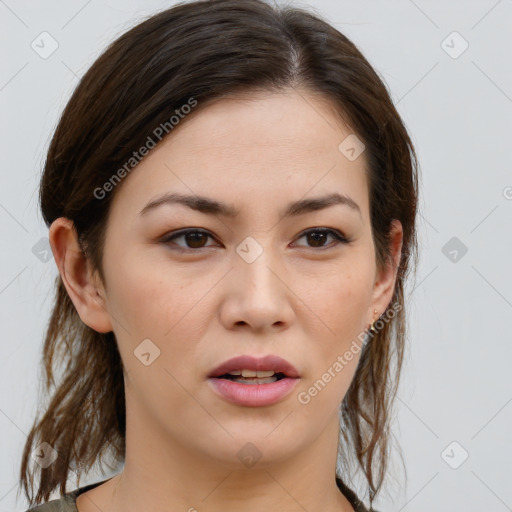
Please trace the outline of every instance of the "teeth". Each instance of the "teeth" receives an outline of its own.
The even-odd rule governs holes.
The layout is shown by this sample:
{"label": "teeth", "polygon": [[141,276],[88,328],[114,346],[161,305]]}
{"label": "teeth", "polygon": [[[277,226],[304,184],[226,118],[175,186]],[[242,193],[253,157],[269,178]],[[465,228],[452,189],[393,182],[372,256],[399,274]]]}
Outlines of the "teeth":
{"label": "teeth", "polygon": [[235,371],[229,372],[229,375],[240,375],[243,377],[250,377],[265,378],[273,376],[275,372],[273,371],[256,371],[244,369],[240,371]]}
{"label": "teeth", "polygon": [[236,382],[246,385],[248,384],[253,385],[272,383],[276,382],[278,380],[277,377],[273,376],[274,377],[262,378],[245,378],[241,377],[237,378],[234,378],[233,381]]}

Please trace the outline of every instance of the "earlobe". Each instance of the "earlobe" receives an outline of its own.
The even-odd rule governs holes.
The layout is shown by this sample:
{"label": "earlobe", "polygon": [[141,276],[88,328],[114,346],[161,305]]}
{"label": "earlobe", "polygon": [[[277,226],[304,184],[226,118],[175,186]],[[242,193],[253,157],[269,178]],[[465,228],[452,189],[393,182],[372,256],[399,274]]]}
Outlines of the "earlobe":
{"label": "earlobe", "polygon": [[55,220],[50,227],[49,234],[49,239],[55,261],[68,294],[74,305],[82,321],[95,331],[105,333],[113,330],[111,321],[106,306],[104,294],[98,289],[98,285],[91,271],[89,262],[83,253],[78,243],[76,232],[72,220],[62,217]]}

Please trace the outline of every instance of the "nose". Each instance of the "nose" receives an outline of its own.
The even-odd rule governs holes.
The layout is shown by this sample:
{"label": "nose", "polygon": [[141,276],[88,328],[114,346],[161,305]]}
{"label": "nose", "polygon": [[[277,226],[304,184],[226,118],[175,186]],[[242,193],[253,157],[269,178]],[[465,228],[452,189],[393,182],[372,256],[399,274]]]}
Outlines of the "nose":
{"label": "nose", "polygon": [[256,331],[273,331],[286,329],[290,326],[294,318],[293,299],[294,295],[288,284],[290,277],[283,264],[279,264],[278,258],[271,254],[271,249],[264,249],[255,260],[245,259],[237,253],[234,254],[232,268],[226,277],[225,284],[225,293],[220,312],[221,321],[227,330],[246,328]]}

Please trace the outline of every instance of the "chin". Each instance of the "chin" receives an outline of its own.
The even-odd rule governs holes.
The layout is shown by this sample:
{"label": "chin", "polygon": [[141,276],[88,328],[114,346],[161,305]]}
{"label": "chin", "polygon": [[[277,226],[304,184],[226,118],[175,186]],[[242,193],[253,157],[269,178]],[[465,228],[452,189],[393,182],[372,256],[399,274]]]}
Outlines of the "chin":
{"label": "chin", "polygon": [[[258,469],[269,468],[291,457],[302,448],[296,437],[286,437],[278,434],[277,430],[272,431],[275,427],[270,428],[258,430],[253,430],[250,434],[246,431],[242,434],[231,437],[225,436],[221,439],[211,439],[211,444],[208,448],[208,455],[214,459],[220,465],[231,471],[237,471],[243,469]],[[213,447],[215,451],[211,452]]]}

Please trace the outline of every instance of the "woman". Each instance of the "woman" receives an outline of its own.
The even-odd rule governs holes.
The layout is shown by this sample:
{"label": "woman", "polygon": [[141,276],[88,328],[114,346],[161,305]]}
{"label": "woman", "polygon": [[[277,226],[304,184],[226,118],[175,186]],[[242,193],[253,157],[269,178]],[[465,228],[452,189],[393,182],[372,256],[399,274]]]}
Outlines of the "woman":
{"label": "woman", "polygon": [[[24,449],[20,476],[31,507],[48,512],[50,493],[59,488],[61,510],[95,511],[184,510],[291,510],[370,511],[387,475],[390,411],[402,364],[405,336],[404,283],[416,246],[417,165],[413,145],[382,81],[352,42],[317,16],[298,9],[271,6],[259,0],[213,0],[179,4],[144,21],[113,42],[82,79],[64,111],[49,148],[40,189],[41,207],[59,273],[54,306],[43,351],[48,390],[54,379],[54,360],[65,362],[44,414],[35,422]],[[108,459],[110,468],[124,467],[113,477],[66,493],[66,482],[72,470],[79,476]],[[366,491],[355,492],[352,470],[364,475]],[[41,471],[35,498],[33,494],[35,470]]]}

